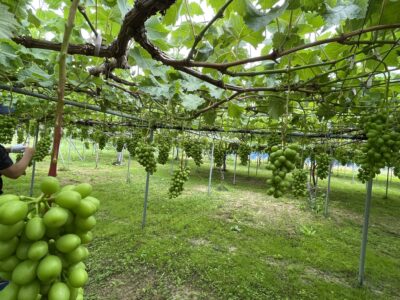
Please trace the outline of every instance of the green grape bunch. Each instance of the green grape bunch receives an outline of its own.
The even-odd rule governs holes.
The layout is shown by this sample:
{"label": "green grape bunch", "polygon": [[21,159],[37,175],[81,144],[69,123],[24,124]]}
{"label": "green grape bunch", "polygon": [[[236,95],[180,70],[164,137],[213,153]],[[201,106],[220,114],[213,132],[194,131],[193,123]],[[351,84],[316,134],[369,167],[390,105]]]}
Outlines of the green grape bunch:
{"label": "green grape bunch", "polygon": [[135,133],[131,138],[127,139],[126,143],[127,145],[127,149],[129,153],[132,158],[135,157],[136,153],[136,149],[141,138],[141,136],[139,133]]}
{"label": "green grape bunch", "polygon": [[185,153],[186,151],[187,156],[192,158],[197,166],[200,167],[203,162],[202,159],[202,150],[203,152],[202,144],[201,142],[193,140],[194,139],[188,139],[184,141],[183,146]]}
{"label": "green grape bunch", "polygon": [[237,152],[239,156],[241,164],[241,165],[245,166],[248,164],[249,156],[251,152],[251,147],[245,143],[241,143],[239,147]]}
{"label": "green grape bunch", "polygon": [[295,165],[300,158],[299,154],[300,148],[297,144],[292,144],[287,147],[272,146],[271,150],[269,162],[266,168],[272,171],[272,178],[267,180],[267,184],[271,186],[267,191],[267,195],[272,195],[276,198],[282,197],[290,185],[286,175],[295,169]]}
{"label": "green grape bunch", "polygon": [[324,153],[320,153],[316,155],[315,158],[317,165],[317,174],[318,178],[322,180],[328,177],[329,173],[329,169],[331,161],[331,160],[328,154]]}
{"label": "green grape bunch", "polygon": [[99,149],[102,150],[104,149],[108,141],[108,136],[101,131],[100,130],[96,130],[92,135],[92,140],[97,143],[98,143]]}
{"label": "green grape bunch", "polygon": [[214,162],[216,167],[218,168],[222,167],[224,160],[224,159],[226,152],[224,145],[221,143],[214,147]]}
{"label": "green grape bunch", "polygon": [[1,116],[0,119],[0,143],[4,144],[8,144],[11,143],[13,137],[18,123],[17,119],[13,118],[9,116]]}
{"label": "green grape bunch", "polygon": [[293,178],[292,187],[292,192],[295,197],[298,198],[306,196],[307,192],[307,171],[302,169],[295,169],[292,173],[292,180]]}
{"label": "green grape bunch", "polygon": [[184,167],[174,171],[174,172],[169,189],[168,195],[170,199],[178,197],[182,192],[184,189],[184,183],[188,180],[190,172],[190,171],[189,167]]}
{"label": "green grape bunch", "polygon": [[384,113],[377,113],[363,118],[362,121],[365,134],[367,138],[367,142],[360,147],[363,154],[359,161],[360,165],[358,177],[363,183],[373,178],[378,174],[380,174],[380,170],[386,166],[391,166],[394,157],[397,157],[400,150],[400,133],[397,126],[397,120]]}
{"label": "green grape bunch", "polygon": [[118,152],[122,152],[125,144],[125,139],[122,137],[121,137],[117,139],[116,142],[116,151]]}
{"label": "green grape bunch", "polygon": [[41,181],[40,187],[42,194],[36,198],[9,194],[0,196],[0,277],[10,281],[7,287],[0,292],[0,299],[18,299],[83,300],[83,288],[88,281],[88,273],[84,262],[90,254],[87,246],[93,239],[93,230],[96,224],[95,214],[99,207],[100,203],[98,199],[91,196],[92,186],[86,183],[61,187],[57,178],[47,177]]}
{"label": "green grape bunch", "polygon": [[158,153],[157,162],[160,164],[164,165],[167,163],[172,145],[170,138],[166,137],[159,136],[157,139],[157,143]]}
{"label": "green grape bunch", "polygon": [[20,144],[21,144],[25,142],[25,138],[24,129],[21,127],[20,126],[17,130],[17,143]]}
{"label": "green grape bunch", "polygon": [[35,153],[33,156],[32,160],[36,161],[37,162],[43,161],[43,160],[46,156],[50,154],[51,147],[52,141],[50,137],[48,136],[43,136],[37,143],[37,144],[35,148]]}
{"label": "green grape bunch", "polygon": [[155,148],[150,144],[141,142],[138,145],[135,152],[136,152],[137,161],[145,168],[146,172],[152,174],[156,171],[157,167],[155,155]]}

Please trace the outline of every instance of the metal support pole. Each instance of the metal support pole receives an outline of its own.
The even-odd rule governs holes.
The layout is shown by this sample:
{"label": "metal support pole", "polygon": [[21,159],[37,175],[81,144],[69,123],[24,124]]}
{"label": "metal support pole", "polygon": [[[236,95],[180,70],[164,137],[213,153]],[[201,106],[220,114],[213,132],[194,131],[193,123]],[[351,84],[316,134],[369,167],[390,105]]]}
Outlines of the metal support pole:
{"label": "metal support pole", "polygon": [[256,160],[256,177],[258,175],[258,171],[260,162],[260,155],[258,152]]}
{"label": "metal support pole", "polygon": [[[142,228],[143,230],[146,224],[147,210],[148,197],[149,191],[149,186],[150,174],[151,173],[147,172],[146,177],[146,182],[144,200],[144,205],[142,223]],[[150,132],[149,142],[151,143],[153,140],[153,129],[151,129]]]}
{"label": "metal support pole", "polygon": [[248,177],[250,173],[250,169],[251,157],[251,152],[248,156]]}
{"label": "metal support pole", "polygon": [[324,212],[324,216],[326,217],[328,216],[329,200],[330,193],[331,187],[331,179],[332,169],[334,161],[332,160],[329,167],[328,180],[327,190],[325,199]]}
{"label": "metal support pole", "polygon": [[[61,157],[61,161],[62,163],[64,168],[66,168],[64,158],[62,154],[62,152],[60,149],[59,154],[60,159]],[[62,141],[61,142],[62,144]]]}
{"label": "metal support pole", "polygon": [[130,176],[131,176],[130,172],[131,156],[129,153],[128,157],[128,161],[127,176],[126,183],[131,183],[131,179]]}
{"label": "metal support pole", "polygon": [[96,156],[96,164],[95,168],[97,169],[98,168],[99,154],[99,147],[97,143],[95,145],[96,150],[95,148]]}
{"label": "metal support pole", "polygon": [[67,140],[69,141],[68,144],[68,156],[67,167],[69,170],[70,165],[71,155],[71,137]]}
{"label": "metal support pole", "polygon": [[364,222],[362,234],[361,252],[360,255],[359,270],[358,281],[360,286],[363,285],[364,279],[365,260],[367,243],[368,229],[370,211],[372,194],[372,190],[373,180],[369,179],[366,186],[366,190],[367,190],[365,206],[364,218]]}
{"label": "metal support pole", "polygon": [[235,153],[234,167],[233,182],[234,186],[236,183],[236,177],[237,161],[237,153]]}
{"label": "metal support pole", "polygon": [[[34,160],[32,163],[32,172],[31,179],[30,190],[29,194],[31,198],[33,194],[33,190],[35,178],[36,165],[36,161]],[[35,150],[37,145],[38,140],[39,128],[39,124],[37,124],[37,127],[35,132],[34,145]]]}
{"label": "metal support pole", "polygon": [[77,153],[79,158],[80,158],[81,161],[83,161],[83,157],[82,156],[79,152],[75,144],[70,137],[70,142],[74,148],[76,152]]}
{"label": "metal support pole", "polygon": [[387,175],[386,186],[386,190],[384,199],[388,199],[388,195],[389,183],[389,175],[390,169],[391,168],[387,167]]}
{"label": "metal support pole", "polygon": [[214,140],[212,143],[211,153],[210,162],[209,183],[208,186],[208,195],[211,195],[211,188],[212,176],[214,161]]}
{"label": "metal support pole", "polygon": [[355,180],[355,163],[353,163],[352,166],[352,184],[354,184]]}

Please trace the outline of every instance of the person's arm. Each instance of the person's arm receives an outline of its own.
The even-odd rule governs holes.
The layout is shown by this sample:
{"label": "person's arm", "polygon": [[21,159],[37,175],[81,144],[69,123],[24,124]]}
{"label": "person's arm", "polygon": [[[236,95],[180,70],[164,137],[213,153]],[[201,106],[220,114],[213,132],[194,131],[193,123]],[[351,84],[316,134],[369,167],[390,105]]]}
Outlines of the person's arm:
{"label": "person's arm", "polygon": [[32,158],[35,151],[34,148],[27,147],[25,150],[23,157],[16,163],[5,169],[1,170],[0,169],[0,174],[12,179],[16,179],[23,175],[29,164]]}

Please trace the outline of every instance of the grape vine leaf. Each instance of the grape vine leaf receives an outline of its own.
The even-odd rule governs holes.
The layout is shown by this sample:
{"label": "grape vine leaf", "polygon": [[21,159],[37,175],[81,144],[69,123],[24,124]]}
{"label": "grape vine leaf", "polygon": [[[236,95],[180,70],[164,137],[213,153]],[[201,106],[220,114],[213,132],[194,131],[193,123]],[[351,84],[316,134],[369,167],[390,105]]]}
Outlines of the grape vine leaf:
{"label": "grape vine leaf", "polygon": [[363,18],[362,12],[361,8],[357,5],[353,4],[348,4],[350,5],[342,5],[332,8],[328,6],[326,12],[323,16],[325,20],[327,26],[333,25],[332,26],[340,24],[342,20],[343,21],[349,19],[356,19]]}
{"label": "grape vine leaf", "polygon": [[7,6],[0,4],[0,39],[4,39],[11,38],[13,34],[11,33],[15,31],[16,31],[19,25],[18,24],[13,14],[9,12]]}
{"label": "grape vine leaf", "polygon": [[189,111],[192,111],[196,109],[205,102],[205,100],[199,96],[194,94],[185,94],[183,95],[182,96],[182,104],[185,109]]}

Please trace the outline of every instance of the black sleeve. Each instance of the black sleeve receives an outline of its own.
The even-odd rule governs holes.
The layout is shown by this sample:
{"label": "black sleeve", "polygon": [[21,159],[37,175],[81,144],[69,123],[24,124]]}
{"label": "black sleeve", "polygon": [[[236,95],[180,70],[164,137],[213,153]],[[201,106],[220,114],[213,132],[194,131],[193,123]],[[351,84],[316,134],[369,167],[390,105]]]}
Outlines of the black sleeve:
{"label": "black sleeve", "polygon": [[13,165],[13,162],[9,156],[9,155],[6,150],[1,144],[0,147],[0,170],[6,169]]}

